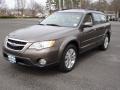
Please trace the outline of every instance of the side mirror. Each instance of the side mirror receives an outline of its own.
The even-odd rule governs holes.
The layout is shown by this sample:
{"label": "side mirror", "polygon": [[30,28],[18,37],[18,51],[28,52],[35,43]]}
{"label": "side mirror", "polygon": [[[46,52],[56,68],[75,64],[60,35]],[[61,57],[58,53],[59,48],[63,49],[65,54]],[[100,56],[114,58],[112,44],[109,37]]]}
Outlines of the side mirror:
{"label": "side mirror", "polygon": [[83,24],[83,28],[90,27],[94,26],[93,25],[93,23],[91,22],[86,22]]}

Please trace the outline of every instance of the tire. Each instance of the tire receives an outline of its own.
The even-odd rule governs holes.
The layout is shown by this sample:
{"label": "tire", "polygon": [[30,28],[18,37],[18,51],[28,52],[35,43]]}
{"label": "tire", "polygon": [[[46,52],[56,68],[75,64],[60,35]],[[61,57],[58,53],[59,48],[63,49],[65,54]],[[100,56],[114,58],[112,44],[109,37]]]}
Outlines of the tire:
{"label": "tire", "polygon": [[60,65],[59,66],[59,70],[62,72],[67,72],[71,71],[74,67],[76,63],[78,55],[76,46],[71,44],[67,46],[64,51],[62,55]]}
{"label": "tire", "polygon": [[100,46],[100,49],[105,51],[106,50],[108,49],[109,45],[110,39],[108,35],[109,34],[106,34],[104,40],[103,44]]}

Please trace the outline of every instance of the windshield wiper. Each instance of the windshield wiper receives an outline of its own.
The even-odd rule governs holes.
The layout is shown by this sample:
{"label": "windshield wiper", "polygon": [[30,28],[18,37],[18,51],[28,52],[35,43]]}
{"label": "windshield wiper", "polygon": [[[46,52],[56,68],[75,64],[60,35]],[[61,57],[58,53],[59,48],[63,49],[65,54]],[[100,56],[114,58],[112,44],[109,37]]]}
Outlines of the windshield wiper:
{"label": "windshield wiper", "polygon": [[46,25],[44,24],[38,23],[40,24],[37,25]]}
{"label": "windshield wiper", "polygon": [[60,28],[60,25],[54,24],[41,24],[41,23],[38,25],[43,25],[54,26],[59,26]]}
{"label": "windshield wiper", "polygon": [[60,28],[60,25],[54,24],[47,24],[45,25],[54,26],[59,26]]}

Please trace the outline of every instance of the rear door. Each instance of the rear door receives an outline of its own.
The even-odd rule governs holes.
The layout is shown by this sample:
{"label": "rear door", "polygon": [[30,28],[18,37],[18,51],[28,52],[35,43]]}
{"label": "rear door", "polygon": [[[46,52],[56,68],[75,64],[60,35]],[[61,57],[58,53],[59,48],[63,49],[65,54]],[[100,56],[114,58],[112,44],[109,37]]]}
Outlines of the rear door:
{"label": "rear door", "polygon": [[105,32],[108,25],[109,24],[105,22],[107,22],[106,17],[104,14],[98,13],[93,13],[94,25],[96,33],[95,31],[95,35],[96,34],[95,40],[99,42],[99,41],[103,39],[104,35]]}

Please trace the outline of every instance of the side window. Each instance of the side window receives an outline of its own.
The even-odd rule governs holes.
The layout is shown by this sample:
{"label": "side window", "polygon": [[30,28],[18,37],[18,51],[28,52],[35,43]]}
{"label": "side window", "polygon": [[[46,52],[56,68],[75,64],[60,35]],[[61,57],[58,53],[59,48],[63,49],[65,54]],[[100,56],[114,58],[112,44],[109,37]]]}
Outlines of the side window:
{"label": "side window", "polygon": [[93,12],[94,24],[101,24],[106,22],[107,20],[106,21],[106,16],[102,14],[94,13]]}
{"label": "side window", "polygon": [[85,16],[84,23],[89,22],[93,23],[92,15],[90,14],[88,14]]}
{"label": "side window", "polygon": [[101,23],[105,23],[107,20],[106,16],[101,14],[100,17],[101,15]]}
{"label": "side window", "polygon": [[101,22],[100,14],[94,13],[93,12],[94,24],[100,24]]}

